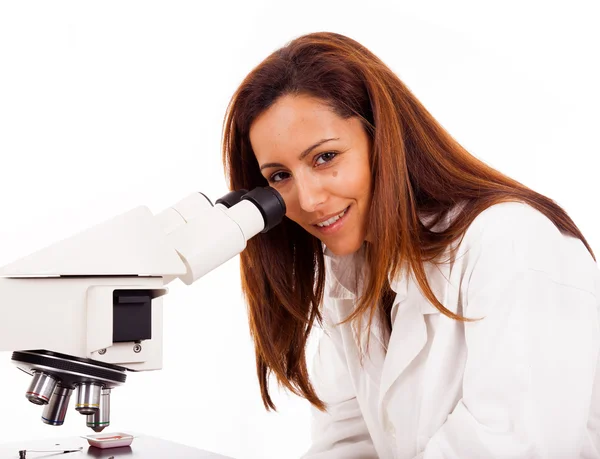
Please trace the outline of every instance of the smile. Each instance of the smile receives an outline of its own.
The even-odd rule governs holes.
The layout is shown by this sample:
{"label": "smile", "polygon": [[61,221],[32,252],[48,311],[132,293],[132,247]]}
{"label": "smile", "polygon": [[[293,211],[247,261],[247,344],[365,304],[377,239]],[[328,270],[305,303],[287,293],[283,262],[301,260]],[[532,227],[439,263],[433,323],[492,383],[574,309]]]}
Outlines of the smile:
{"label": "smile", "polygon": [[338,214],[334,216],[323,222],[322,222],[312,226],[316,228],[321,232],[328,234],[335,232],[341,228],[346,219],[351,206],[349,206]]}

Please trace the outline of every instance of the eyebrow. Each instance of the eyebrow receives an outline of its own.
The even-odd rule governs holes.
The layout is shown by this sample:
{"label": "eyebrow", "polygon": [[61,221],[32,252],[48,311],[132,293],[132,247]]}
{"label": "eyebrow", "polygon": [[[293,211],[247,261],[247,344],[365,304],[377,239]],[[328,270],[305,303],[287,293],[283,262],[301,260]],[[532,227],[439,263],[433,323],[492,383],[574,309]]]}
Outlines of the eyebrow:
{"label": "eyebrow", "polygon": [[[330,138],[326,139],[323,139],[317,142],[303,151],[300,155],[298,159],[302,160],[316,148],[325,143],[334,140],[339,140],[339,138]],[[261,171],[266,168],[275,167],[285,167],[280,163],[271,162],[273,163],[266,163],[260,166]]]}

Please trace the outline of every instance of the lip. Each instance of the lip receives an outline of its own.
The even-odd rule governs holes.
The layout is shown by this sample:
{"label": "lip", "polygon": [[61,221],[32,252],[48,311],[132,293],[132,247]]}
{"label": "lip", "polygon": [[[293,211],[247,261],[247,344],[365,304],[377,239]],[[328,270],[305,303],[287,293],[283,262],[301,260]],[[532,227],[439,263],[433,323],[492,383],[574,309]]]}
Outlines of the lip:
{"label": "lip", "polygon": [[[352,204],[346,208],[346,211],[343,216],[334,223],[326,227],[320,227],[316,225],[317,224],[312,225],[316,230],[324,234],[331,234],[341,229],[345,222],[349,213],[350,213],[352,209]],[[333,214],[336,215],[338,214]]]}
{"label": "lip", "polygon": [[310,224],[312,225],[316,225],[319,223],[320,223],[324,222],[333,217],[340,214],[342,212],[350,206],[347,206],[346,208],[321,218],[317,221],[313,223]]}

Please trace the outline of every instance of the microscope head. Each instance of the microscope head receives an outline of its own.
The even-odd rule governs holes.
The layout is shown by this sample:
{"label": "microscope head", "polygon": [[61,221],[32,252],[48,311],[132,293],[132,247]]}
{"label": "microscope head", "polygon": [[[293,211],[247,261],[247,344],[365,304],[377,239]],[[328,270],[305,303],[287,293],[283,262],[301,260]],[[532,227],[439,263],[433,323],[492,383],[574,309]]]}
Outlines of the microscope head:
{"label": "microscope head", "polygon": [[126,371],[156,370],[162,368],[162,322],[163,300],[168,291],[167,284],[178,278],[187,286],[241,252],[250,238],[277,225],[285,213],[285,205],[280,195],[272,188],[257,188],[249,192],[245,190],[230,193],[219,200],[215,206],[202,193],[194,193],[155,216],[146,206],[138,207],[21,259],[0,269],[0,351],[13,351],[12,362],[32,377],[26,396],[31,403],[44,406],[42,421],[51,425],[62,425],[71,394],[77,392],[76,411],[87,416],[87,425],[98,432],[109,424],[110,390],[126,382]]}

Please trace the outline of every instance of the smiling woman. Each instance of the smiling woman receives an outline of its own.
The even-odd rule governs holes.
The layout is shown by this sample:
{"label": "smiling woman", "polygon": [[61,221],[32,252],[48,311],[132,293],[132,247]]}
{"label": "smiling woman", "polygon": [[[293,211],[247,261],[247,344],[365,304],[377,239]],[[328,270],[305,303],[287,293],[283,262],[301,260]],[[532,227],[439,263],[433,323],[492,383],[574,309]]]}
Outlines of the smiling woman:
{"label": "smiling woman", "polygon": [[278,100],[255,120],[249,132],[251,144],[262,173],[270,185],[278,190],[286,202],[287,210],[286,216],[323,242],[333,252],[339,255],[346,255],[356,252],[364,242],[366,234],[366,222],[371,198],[370,140],[360,121],[355,118],[343,119],[331,111],[328,106],[317,99],[302,95],[285,95]]}
{"label": "smiling woman", "polygon": [[[600,458],[600,274],[591,248],[577,226],[558,204],[478,160],[450,136],[392,71],[371,52],[350,38],[331,33],[316,33],[299,37],[266,58],[245,78],[230,102],[224,124],[223,161],[232,191],[270,185],[280,192],[288,209],[282,224],[250,240],[241,257],[241,274],[256,354],[257,371],[265,408],[275,408],[269,394],[269,376],[311,403],[314,415],[313,445],[306,457],[323,459],[376,457],[409,459],[491,457],[532,458]],[[305,359],[306,342],[316,321],[324,329],[310,378]]]}

